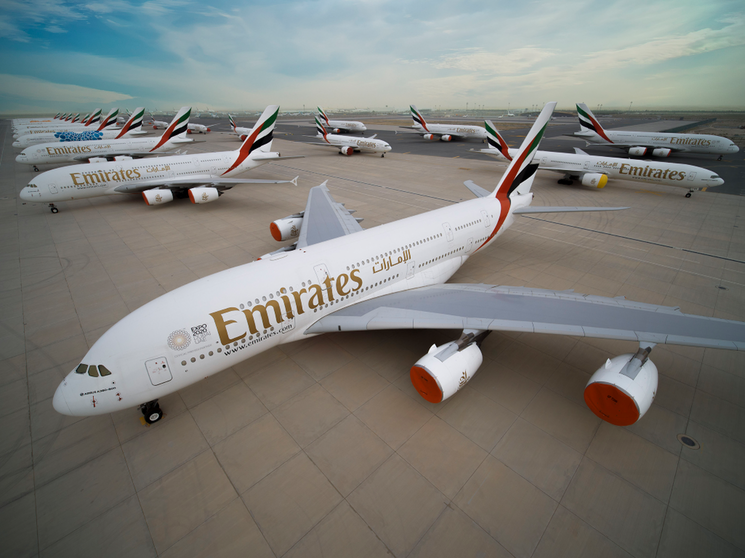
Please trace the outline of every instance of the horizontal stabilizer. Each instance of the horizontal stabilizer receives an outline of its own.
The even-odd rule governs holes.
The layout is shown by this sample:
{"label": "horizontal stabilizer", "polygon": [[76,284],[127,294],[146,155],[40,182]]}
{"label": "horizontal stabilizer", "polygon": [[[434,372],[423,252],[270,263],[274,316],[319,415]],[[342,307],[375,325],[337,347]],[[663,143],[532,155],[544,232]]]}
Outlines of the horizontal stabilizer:
{"label": "horizontal stabilizer", "polygon": [[469,180],[464,182],[464,185],[475,195],[480,198],[486,197],[490,195],[490,192],[484,189],[477,185],[473,181]]}
{"label": "horizontal stabilizer", "polygon": [[588,156],[590,155],[578,147],[574,147],[575,154]]}

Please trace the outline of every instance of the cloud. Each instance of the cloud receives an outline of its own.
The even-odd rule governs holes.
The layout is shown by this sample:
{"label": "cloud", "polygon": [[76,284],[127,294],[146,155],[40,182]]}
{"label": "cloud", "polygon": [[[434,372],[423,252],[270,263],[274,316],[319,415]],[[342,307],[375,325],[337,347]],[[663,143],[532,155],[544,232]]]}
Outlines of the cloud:
{"label": "cloud", "polygon": [[30,77],[4,74],[0,74],[0,94],[23,98],[27,100],[45,101],[54,100],[61,103],[72,102],[82,105],[89,103],[100,103],[105,104],[134,98],[126,94],[67,84],[54,83]]}

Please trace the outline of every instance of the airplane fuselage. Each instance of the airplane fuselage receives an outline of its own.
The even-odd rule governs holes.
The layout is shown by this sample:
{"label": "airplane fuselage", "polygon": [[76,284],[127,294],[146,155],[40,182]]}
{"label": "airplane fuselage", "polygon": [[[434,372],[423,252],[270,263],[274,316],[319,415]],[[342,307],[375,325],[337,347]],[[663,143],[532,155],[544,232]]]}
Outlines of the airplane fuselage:
{"label": "airplane fuselage", "polygon": [[[538,150],[533,161],[538,162],[540,169],[563,173],[573,177],[580,177],[589,173],[606,174],[609,178],[674,186],[692,189],[719,186],[725,182],[710,170],[696,166],[658,161],[627,159],[545,151]],[[481,151],[500,156],[502,155],[496,148]],[[517,153],[518,149],[509,149],[510,156],[514,157]]]}
{"label": "airplane fuselage", "polygon": [[20,192],[19,197],[25,201],[51,203],[113,194],[128,193],[127,184],[184,179],[203,180],[206,182],[222,177],[231,177],[256,167],[278,156],[278,154],[259,152],[257,158],[248,157],[232,170],[226,173],[236,159],[238,151],[227,151],[194,155],[183,155],[75,165],[53,169],[39,174]]}
{"label": "airplane fuselage", "polygon": [[[16,158],[16,162],[30,164],[62,163],[70,161],[78,161],[95,157],[103,157],[134,153],[145,154],[155,149],[161,137],[150,137],[148,138],[126,138],[108,141],[88,141],[40,144],[28,147],[21,152]],[[155,151],[159,153],[171,151],[183,144],[194,142],[190,139],[180,139],[172,138]]]}
{"label": "airplane fuselage", "polygon": [[730,140],[721,136],[698,134],[655,133],[647,132],[623,131],[612,131],[604,130],[605,134],[611,143],[597,133],[590,131],[575,132],[575,136],[584,139],[588,144],[617,146],[618,147],[641,147],[669,149],[673,152],[704,153],[711,154],[727,154],[739,151],[738,146]]}
{"label": "airplane fuselage", "polygon": [[325,141],[331,145],[341,148],[348,147],[360,152],[383,153],[391,151],[391,146],[385,141],[372,138],[355,137],[332,134],[326,134]]}
{"label": "airplane fuselage", "polygon": [[328,120],[327,124],[330,128],[337,129],[341,131],[356,132],[363,132],[367,130],[366,126],[362,122],[356,121]]}
{"label": "airplane fuselage", "polygon": [[[52,132],[21,136],[14,141],[12,145],[17,148],[25,148],[34,145],[46,143],[61,143],[85,141],[95,141],[95,137],[102,141],[116,139],[123,129],[107,129],[102,131],[92,130],[88,131]],[[143,135],[146,133],[139,129],[134,129],[125,135]]]}
{"label": "airplane fuselage", "polygon": [[413,127],[422,134],[430,134],[436,136],[448,136],[464,138],[486,139],[486,131],[483,127],[477,126],[438,124],[431,124],[427,123],[426,128],[418,124]]}
{"label": "airplane fuselage", "polygon": [[[179,390],[277,345],[304,338],[306,329],[325,315],[364,300],[404,290],[446,282],[474,252],[496,239],[513,221],[512,211],[493,197],[472,200],[292,251],[279,253],[203,278],[155,299],[118,322],[97,341],[82,360],[83,373],[70,372],[53,397],[56,410],[71,415],[103,414],[139,405]],[[101,364],[108,375],[100,376]],[[504,220],[496,230],[502,211]]]}

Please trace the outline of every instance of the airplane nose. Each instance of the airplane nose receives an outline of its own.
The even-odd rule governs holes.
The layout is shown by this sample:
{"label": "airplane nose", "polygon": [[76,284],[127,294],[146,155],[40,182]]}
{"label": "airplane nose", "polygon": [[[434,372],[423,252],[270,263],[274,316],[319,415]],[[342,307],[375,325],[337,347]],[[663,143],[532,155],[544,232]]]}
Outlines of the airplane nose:
{"label": "airplane nose", "polygon": [[16,162],[23,163],[27,162],[27,158],[26,154],[22,153],[16,157]]}
{"label": "airplane nose", "polygon": [[32,198],[30,190],[28,186],[23,188],[19,194],[19,198],[24,201],[32,201]]}
{"label": "airplane nose", "polygon": [[21,147],[21,145],[20,141],[14,141],[12,145],[14,147]]}
{"label": "airplane nose", "polygon": [[53,408],[59,413],[65,415],[72,416],[72,412],[71,412],[64,395],[64,382],[58,386],[55,392],[53,399]]}
{"label": "airplane nose", "polygon": [[730,152],[735,153],[739,152],[739,148],[737,145],[733,144],[730,147]]}

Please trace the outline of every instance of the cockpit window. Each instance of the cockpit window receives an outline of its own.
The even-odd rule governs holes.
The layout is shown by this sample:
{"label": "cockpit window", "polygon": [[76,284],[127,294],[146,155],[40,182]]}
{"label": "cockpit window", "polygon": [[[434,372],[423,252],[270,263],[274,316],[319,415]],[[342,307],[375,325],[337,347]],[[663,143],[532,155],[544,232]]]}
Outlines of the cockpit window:
{"label": "cockpit window", "polygon": [[84,374],[87,372],[88,366],[89,365],[84,364],[80,364],[76,369],[76,373],[80,374]]}
{"label": "cockpit window", "polygon": [[714,174],[716,175],[712,175],[711,178],[712,179],[717,179],[719,178],[718,175]]}
{"label": "cockpit window", "polygon": [[97,367],[95,365],[91,365],[88,369],[88,375],[92,377],[97,377],[99,376]]}
{"label": "cockpit window", "polygon": [[111,375],[113,373],[103,365],[89,365],[82,363],[74,370],[78,374],[87,374],[92,377],[99,377],[99,375],[102,377]]}
{"label": "cockpit window", "polygon": [[111,373],[105,366],[101,365],[98,366],[101,377],[111,375]]}

